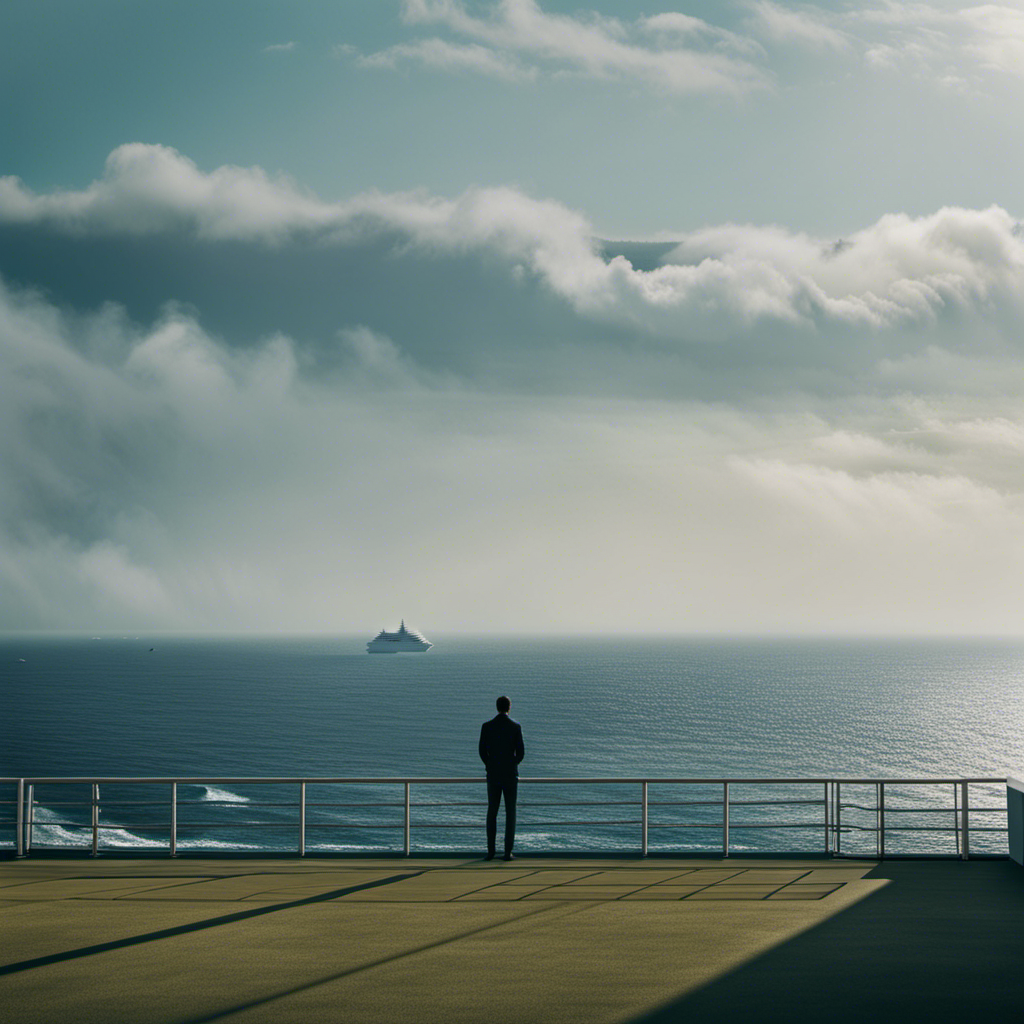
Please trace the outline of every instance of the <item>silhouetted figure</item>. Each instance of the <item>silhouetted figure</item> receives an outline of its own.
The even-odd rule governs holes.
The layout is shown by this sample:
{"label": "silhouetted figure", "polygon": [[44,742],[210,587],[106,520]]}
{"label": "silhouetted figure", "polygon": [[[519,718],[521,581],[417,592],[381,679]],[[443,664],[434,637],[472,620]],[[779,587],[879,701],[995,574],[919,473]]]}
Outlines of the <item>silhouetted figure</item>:
{"label": "silhouetted figure", "polygon": [[486,829],[488,852],[485,859],[492,860],[496,852],[497,816],[500,802],[504,796],[505,811],[504,860],[512,860],[515,834],[518,779],[518,766],[524,756],[524,746],[521,725],[509,717],[511,703],[508,697],[500,696],[495,703],[499,714],[482,725],[479,743],[479,754],[486,768],[487,778],[488,806],[486,821]]}

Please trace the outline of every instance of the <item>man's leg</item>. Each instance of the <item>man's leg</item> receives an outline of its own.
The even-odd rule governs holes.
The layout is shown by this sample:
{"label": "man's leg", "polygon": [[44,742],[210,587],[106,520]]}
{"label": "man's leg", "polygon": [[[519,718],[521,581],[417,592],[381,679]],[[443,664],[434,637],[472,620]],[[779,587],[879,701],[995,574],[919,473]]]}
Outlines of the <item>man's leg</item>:
{"label": "man's leg", "polygon": [[502,784],[500,779],[488,776],[487,781],[488,807],[486,817],[486,832],[488,855],[494,855],[496,848],[497,816],[502,793]]}
{"label": "man's leg", "polygon": [[516,822],[516,813],[518,778],[514,777],[502,781],[505,801],[505,822],[504,853],[508,854],[512,853],[515,838]]}

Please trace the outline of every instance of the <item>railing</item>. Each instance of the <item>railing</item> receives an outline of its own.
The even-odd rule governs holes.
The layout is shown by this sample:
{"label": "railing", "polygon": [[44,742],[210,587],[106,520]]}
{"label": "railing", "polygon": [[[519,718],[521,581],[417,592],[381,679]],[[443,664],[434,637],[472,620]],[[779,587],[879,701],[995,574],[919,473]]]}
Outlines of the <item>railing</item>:
{"label": "railing", "polygon": [[[537,832],[586,829],[582,850],[593,850],[600,834],[602,849],[690,853],[811,853],[831,856],[876,857],[930,854],[969,858],[973,841],[985,847],[973,855],[1006,856],[1005,802],[994,804],[1005,777],[945,779],[643,778],[520,778],[520,846],[538,845]],[[252,847],[239,840],[215,841],[221,849],[291,850],[305,856],[309,834],[366,830],[401,830],[401,851],[390,844],[372,851],[411,854],[413,830],[483,829],[481,778],[140,778],[0,778],[0,787],[11,789],[11,799],[0,799],[0,809],[13,811],[0,820],[0,835],[13,828],[15,855],[24,856],[36,846],[43,849],[88,848],[92,856],[111,847],[110,834],[120,834],[173,855],[196,845],[181,834],[207,836],[220,830],[266,829],[292,836],[283,846]],[[542,799],[558,792],[558,787],[591,793],[596,787],[614,788],[617,799]],[[812,837],[788,846],[775,842],[737,842],[735,836],[762,836],[766,833]],[[413,799],[413,790],[426,795],[438,787],[448,791],[468,788],[470,799]],[[323,787],[346,794],[363,789],[379,800],[323,799]],[[612,809],[612,817],[581,817],[568,811],[583,809]],[[351,842],[319,845],[320,850],[342,851],[368,848]],[[220,789],[227,787],[260,789],[256,800]],[[202,799],[182,797],[178,787],[204,788]],[[987,789],[986,802],[971,802],[971,787]],[[52,799],[54,793],[78,795],[87,786],[87,799]],[[137,821],[110,820],[130,809],[140,817]],[[60,841],[38,842],[38,835],[61,832]],[[652,834],[673,837],[650,847]],[[137,833],[158,833],[160,840],[139,839]],[[261,820],[249,820],[256,811],[267,811]],[[939,792],[939,806],[925,797]],[[711,841],[694,841],[693,834],[707,836]],[[286,799],[263,799],[281,792]],[[320,799],[309,799],[313,787]]]}

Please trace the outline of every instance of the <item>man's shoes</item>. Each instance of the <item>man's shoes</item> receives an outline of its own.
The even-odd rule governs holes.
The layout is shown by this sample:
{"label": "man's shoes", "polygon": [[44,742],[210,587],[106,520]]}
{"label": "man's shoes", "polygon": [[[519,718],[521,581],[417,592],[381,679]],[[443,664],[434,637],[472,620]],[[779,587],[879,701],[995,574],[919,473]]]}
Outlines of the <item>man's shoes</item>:
{"label": "man's shoes", "polygon": [[486,861],[489,861],[494,859],[496,855],[494,851],[489,851],[483,859]]}
{"label": "man's shoes", "polygon": [[503,860],[506,861],[510,861],[514,859],[514,855],[511,851],[504,853]]}

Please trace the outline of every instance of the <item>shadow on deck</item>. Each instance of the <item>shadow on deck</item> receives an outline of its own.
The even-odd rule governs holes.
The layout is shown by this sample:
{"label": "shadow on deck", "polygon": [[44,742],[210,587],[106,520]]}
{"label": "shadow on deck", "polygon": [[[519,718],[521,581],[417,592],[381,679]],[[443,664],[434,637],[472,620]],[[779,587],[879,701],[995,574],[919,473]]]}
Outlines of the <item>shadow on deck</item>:
{"label": "shadow on deck", "polygon": [[1019,1022],[1024,1020],[1024,870],[1010,860],[964,863],[952,861],[887,861],[877,866],[867,877],[892,880],[890,884],[814,927],[701,988],[631,1022],[635,1024],[680,1024],[691,1021],[800,1024],[804,1022],[941,1022],[948,1021]]}

